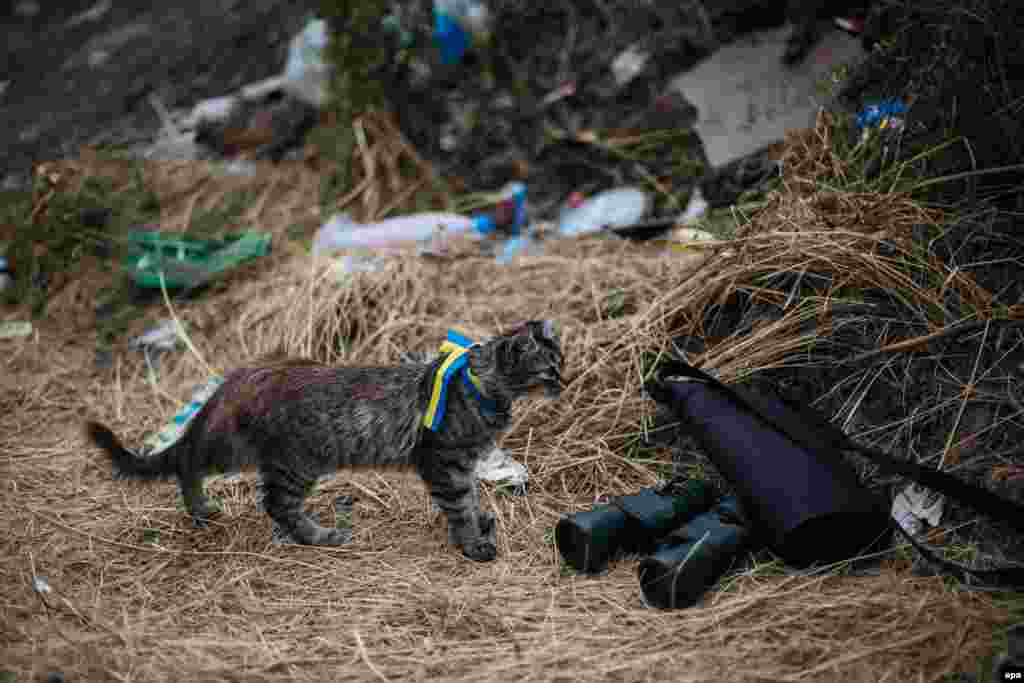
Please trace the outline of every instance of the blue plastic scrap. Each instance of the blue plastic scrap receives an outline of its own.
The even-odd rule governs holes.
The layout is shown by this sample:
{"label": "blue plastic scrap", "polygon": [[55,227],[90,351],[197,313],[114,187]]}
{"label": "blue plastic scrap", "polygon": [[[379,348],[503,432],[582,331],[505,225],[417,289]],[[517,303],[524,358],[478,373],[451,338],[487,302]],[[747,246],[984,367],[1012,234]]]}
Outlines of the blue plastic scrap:
{"label": "blue plastic scrap", "polygon": [[879,103],[865,106],[857,116],[856,121],[858,129],[881,127],[885,127],[887,121],[891,118],[897,118],[907,112],[907,107],[901,100],[893,98],[885,100]]}
{"label": "blue plastic scrap", "polygon": [[466,31],[460,24],[457,19],[435,8],[435,23],[434,38],[441,51],[441,59],[444,64],[449,65],[459,63],[470,46],[470,38]]}

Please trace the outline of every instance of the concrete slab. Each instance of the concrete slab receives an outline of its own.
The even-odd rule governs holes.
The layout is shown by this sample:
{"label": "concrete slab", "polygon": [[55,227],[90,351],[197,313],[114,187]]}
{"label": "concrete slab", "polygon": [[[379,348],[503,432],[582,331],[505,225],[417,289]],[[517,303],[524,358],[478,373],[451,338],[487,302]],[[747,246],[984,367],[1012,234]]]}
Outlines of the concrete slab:
{"label": "concrete slab", "polygon": [[781,28],[755,32],[725,46],[684,74],[673,80],[669,87],[677,90],[698,109],[698,120],[695,127],[704,144],[709,164],[718,167],[783,138],[787,130],[805,128],[813,125],[819,107],[826,103],[818,84],[836,67],[855,60],[864,54],[859,40],[839,30],[828,32],[803,63],[793,67],[785,67],[781,61],[790,28]]}

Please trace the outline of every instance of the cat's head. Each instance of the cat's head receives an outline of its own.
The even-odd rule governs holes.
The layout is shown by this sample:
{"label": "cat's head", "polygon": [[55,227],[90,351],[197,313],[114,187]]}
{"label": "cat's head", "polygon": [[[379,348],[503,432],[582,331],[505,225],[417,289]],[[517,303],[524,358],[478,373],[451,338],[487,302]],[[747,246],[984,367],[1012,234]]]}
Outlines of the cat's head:
{"label": "cat's head", "polygon": [[474,367],[485,388],[508,398],[515,398],[542,389],[547,396],[553,398],[559,396],[564,385],[562,374],[564,360],[560,344],[560,331],[557,322],[549,320],[536,320],[525,322],[489,340],[481,346],[480,367],[474,362]]}

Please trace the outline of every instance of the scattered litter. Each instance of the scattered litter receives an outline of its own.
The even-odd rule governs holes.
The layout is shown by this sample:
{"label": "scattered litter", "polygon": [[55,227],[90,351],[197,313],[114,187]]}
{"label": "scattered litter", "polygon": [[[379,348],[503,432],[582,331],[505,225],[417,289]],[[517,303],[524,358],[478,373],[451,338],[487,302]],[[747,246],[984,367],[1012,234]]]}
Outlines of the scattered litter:
{"label": "scattered litter", "polygon": [[627,187],[602,192],[563,212],[559,217],[558,231],[564,236],[574,236],[597,232],[609,228],[629,226],[640,221],[649,209],[649,199],[646,193],[637,188]]}
{"label": "scattered litter", "polygon": [[903,529],[913,536],[920,534],[924,529],[925,522],[932,527],[936,527],[940,523],[943,512],[944,502],[944,496],[915,484],[910,484],[894,497],[891,511],[893,519],[897,521]]}
{"label": "scattered litter", "polygon": [[235,159],[219,165],[219,169],[225,176],[248,177],[255,177],[257,173],[257,166],[253,161],[241,159]]}
{"label": "scattered litter", "polygon": [[861,17],[852,16],[848,17],[835,17],[834,22],[836,26],[853,35],[859,35],[863,33],[865,28],[865,20]]}
{"label": "scattered litter", "polygon": [[709,207],[709,203],[705,200],[701,191],[700,187],[695,187],[692,192],[686,208],[683,214],[679,217],[679,222],[685,225],[696,222],[705,215]]}
{"label": "scattered litter", "polygon": [[472,45],[474,36],[481,43],[486,41],[489,30],[490,16],[485,3],[471,0],[435,0],[433,4],[434,14],[434,40],[441,53],[441,60],[444,64],[451,65],[460,62],[466,52]]}
{"label": "scattered litter", "polygon": [[129,249],[124,259],[124,266],[138,286],[146,288],[160,288],[162,271],[167,288],[195,287],[248,260],[266,255],[270,251],[271,235],[267,233],[253,232],[230,234],[219,240],[203,240],[184,238],[178,234],[142,231],[131,231],[128,236]]}
{"label": "scattered litter", "polygon": [[284,76],[276,76],[243,86],[240,91],[241,96],[244,100],[253,101],[262,100],[275,93],[283,91],[285,82]]}
{"label": "scattered litter", "polygon": [[888,99],[876,104],[866,105],[856,117],[856,124],[859,129],[877,128],[882,129],[891,128],[897,130],[901,129],[903,124],[903,116],[907,111],[907,106],[899,99]]}
{"label": "scattered litter", "polygon": [[825,35],[807,58],[797,66],[785,67],[782,62],[790,32],[788,26],[772,30],[757,31],[721,48],[694,68],[673,81],[671,86],[697,107],[699,114],[695,127],[703,143],[711,167],[718,167],[783,138],[788,130],[812,127],[821,102],[818,93],[818,82],[829,77],[833,69],[864,54],[859,40],[837,29]]}
{"label": "scattered litter", "polygon": [[535,255],[540,253],[540,243],[534,239],[532,235],[527,234],[514,236],[505,241],[495,257],[499,264],[507,264],[517,257]]}
{"label": "scattered litter", "polygon": [[160,323],[134,339],[130,343],[130,347],[147,350],[164,351],[171,351],[176,348],[178,340],[178,326],[174,319],[162,319]]}
{"label": "scattered litter", "polygon": [[658,245],[676,252],[694,252],[721,243],[716,236],[708,232],[693,227],[679,226],[669,231],[663,240],[658,241]]}
{"label": "scattered litter", "polygon": [[52,592],[52,588],[45,577],[37,575],[35,575],[32,582],[33,588],[36,592],[44,595]]}
{"label": "scattered litter", "polygon": [[72,16],[65,24],[65,28],[72,28],[87,22],[94,22],[100,19],[111,9],[112,5],[111,0],[103,0],[89,9]]}
{"label": "scattered litter", "polygon": [[313,253],[317,255],[334,250],[352,248],[381,248],[396,247],[410,243],[427,243],[439,232],[448,235],[470,233],[485,235],[496,229],[490,218],[483,216],[473,218],[452,213],[430,212],[414,214],[387,219],[378,222],[361,224],[354,222],[348,213],[344,212],[335,215],[317,231],[313,244]]}
{"label": "scattered litter", "polygon": [[338,213],[322,226],[315,235],[312,247],[313,254],[317,255],[340,249],[390,249],[415,244],[419,245],[428,253],[435,254],[445,251],[449,237],[460,237],[476,240],[495,235],[500,232],[517,235],[525,222],[525,184],[511,183],[495,195],[492,210],[469,216],[447,212],[425,212],[391,218],[371,223],[357,224],[347,212]]}
{"label": "scattered litter", "polygon": [[319,109],[325,103],[329,69],[323,58],[323,51],[328,44],[327,25],[325,20],[318,19],[310,21],[302,31],[291,40],[281,88],[293,96]]}
{"label": "scattered litter", "polygon": [[13,284],[13,277],[10,270],[8,261],[5,256],[0,256],[0,291],[2,291]]}
{"label": "scattered litter", "polygon": [[9,339],[26,337],[31,335],[33,331],[32,323],[27,321],[4,321],[0,323],[0,339]]}
{"label": "scattered litter", "polygon": [[618,86],[621,87],[626,85],[642,73],[650,57],[648,53],[641,51],[638,47],[634,45],[621,53],[614,59],[611,65],[613,75]]}
{"label": "scattered litter", "polygon": [[354,273],[379,272],[384,269],[385,261],[381,256],[370,253],[361,252],[353,254],[346,254],[331,264],[330,273],[337,282],[347,282]]}
{"label": "scattered litter", "polygon": [[499,447],[495,446],[485,457],[478,461],[476,469],[476,474],[479,479],[495,483],[509,488],[514,495],[525,495],[528,481],[528,472],[526,467],[515,460]]}
{"label": "scattered litter", "polygon": [[171,421],[158,432],[147,439],[142,448],[143,454],[150,456],[160,453],[178,440],[193,417],[223,382],[223,377],[212,377],[206,382],[198,386],[194,391],[189,402],[175,414]]}
{"label": "scattered litter", "polygon": [[297,97],[285,96],[275,101],[249,100],[241,98],[233,98],[207,105],[203,111],[191,114],[189,121],[195,121],[195,141],[222,158],[233,158],[243,154],[252,158],[280,161],[288,150],[299,146],[307,133],[318,121],[316,109]]}
{"label": "scattered litter", "polygon": [[195,128],[203,122],[219,122],[227,120],[240,104],[238,96],[229,95],[205,100],[196,104],[187,118],[183,121],[182,126],[190,129]]}

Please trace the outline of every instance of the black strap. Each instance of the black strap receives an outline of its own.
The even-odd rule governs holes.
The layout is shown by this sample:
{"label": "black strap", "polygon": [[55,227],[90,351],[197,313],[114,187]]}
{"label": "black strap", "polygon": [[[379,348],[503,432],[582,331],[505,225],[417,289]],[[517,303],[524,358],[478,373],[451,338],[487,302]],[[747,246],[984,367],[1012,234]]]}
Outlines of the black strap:
{"label": "black strap", "polygon": [[[770,409],[754,393],[737,391],[683,360],[672,358],[659,368],[658,377],[683,376],[701,381],[718,389],[741,407],[748,409],[800,445],[821,457],[836,459],[842,450],[853,450],[877,464],[884,472],[905,477],[957,500],[981,513],[1009,524],[1024,533],[1024,507],[983,488],[964,482],[947,473],[925,467],[913,462],[897,459],[881,451],[859,445],[841,430],[808,406],[794,406],[781,401]],[[1024,586],[1024,567],[989,570],[978,570],[954,563],[937,556],[915,539],[894,521],[893,525],[929,561],[959,575],[969,574],[987,583],[1002,585]]]}

